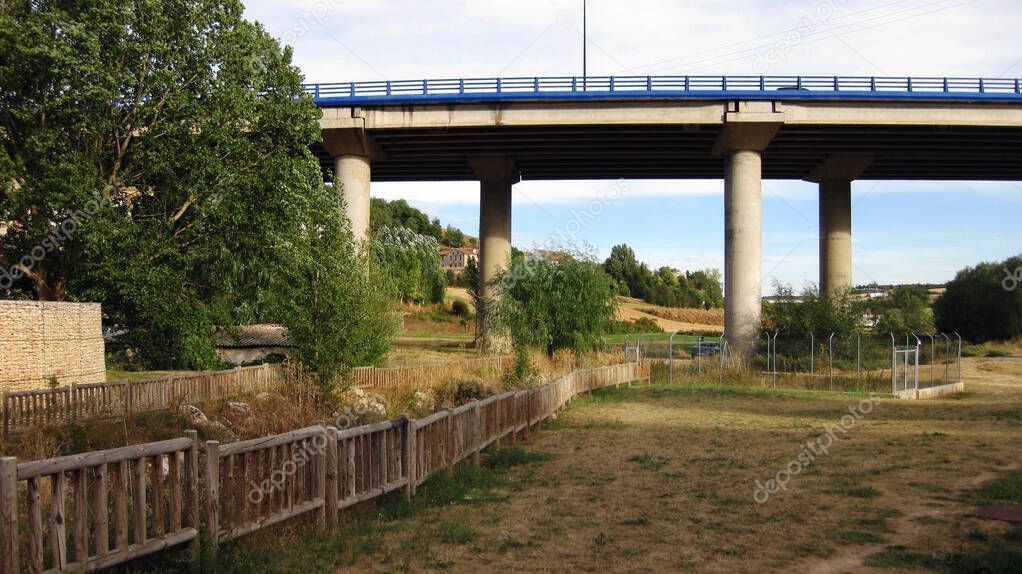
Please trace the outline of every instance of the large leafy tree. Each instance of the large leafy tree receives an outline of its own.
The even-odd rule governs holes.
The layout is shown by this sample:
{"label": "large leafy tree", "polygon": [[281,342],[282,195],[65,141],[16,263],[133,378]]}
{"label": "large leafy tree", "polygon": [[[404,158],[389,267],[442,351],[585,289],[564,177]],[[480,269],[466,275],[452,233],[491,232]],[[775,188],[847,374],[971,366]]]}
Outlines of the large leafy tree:
{"label": "large leafy tree", "polygon": [[579,354],[601,349],[603,345],[603,336],[610,328],[616,313],[614,282],[598,263],[581,256],[564,255],[555,259],[535,256],[529,260],[521,256],[512,257],[510,266],[494,279],[498,294],[492,304],[492,312],[497,332],[509,336],[517,351],[532,348],[540,349],[551,356],[559,349],[569,349]]}
{"label": "large leafy tree", "polygon": [[962,337],[974,342],[983,342],[991,340],[1006,340],[1022,336],[1022,254],[998,263],[983,263],[960,271],[948,285],[945,292],[936,302],[934,308],[938,328],[943,331],[960,333]]}
{"label": "large leafy tree", "polygon": [[10,276],[6,297],[102,301],[108,324],[124,329],[126,342],[147,366],[202,368],[216,364],[210,335],[212,325],[265,320],[283,321],[297,336],[301,354],[334,366],[370,361],[380,348],[356,334],[348,339],[364,343],[360,349],[339,338],[312,334],[309,320],[339,328],[371,324],[379,289],[364,288],[366,263],[351,245],[350,231],[341,217],[339,190],[325,185],[308,145],[319,138],[318,111],[303,91],[301,74],[291,63],[291,49],[284,49],[257,24],[243,20],[241,2],[230,0],[146,0],[26,1],[0,0],[0,265]]}

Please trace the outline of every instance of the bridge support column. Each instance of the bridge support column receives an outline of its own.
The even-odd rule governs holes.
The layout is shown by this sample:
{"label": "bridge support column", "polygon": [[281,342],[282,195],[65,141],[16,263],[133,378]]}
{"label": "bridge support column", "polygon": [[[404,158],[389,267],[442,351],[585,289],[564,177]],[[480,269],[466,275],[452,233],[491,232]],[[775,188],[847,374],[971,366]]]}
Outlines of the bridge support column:
{"label": "bridge support column", "polygon": [[872,163],[875,158],[865,155],[831,155],[809,173],[805,179],[819,184],[819,229],[820,275],[819,286],[821,295],[828,296],[852,288],[851,202],[851,182],[862,175]]}
{"label": "bridge support column", "polygon": [[850,289],[852,285],[851,199],[851,180],[825,180],[820,183],[819,208],[820,238],[820,293],[829,296]]}
{"label": "bridge support column", "polygon": [[369,157],[354,155],[342,155],[335,158],[335,185],[341,185],[345,204],[346,214],[351,224],[352,230],[356,243],[362,243],[367,239],[370,222],[370,193],[371,165]]}
{"label": "bridge support column", "polygon": [[761,155],[759,151],[744,150],[732,152],[727,159],[725,178],[725,323],[727,341],[733,350],[742,357],[748,358],[754,355],[761,323],[762,271],[762,224]]}
{"label": "bridge support column", "polygon": [[480,180],[480,253],[481,309],[477,309],[480,341],[485,351],[505,351],[509,343],[494,336],[487,328],[487,306],[497,294],[491,284],[501,269],[506,268],[511,256],[512,186],[520,180],[515,161],[511,158],[503,156],[479,156],[469,158],[470,164]]}
{"label": "bridge support column", "polygon": [[725,332],[728,345],[735,354],[744,359],[750,359],[755,355],[761,326],[762,304],[762,155],[783,123],[783,114],[776,112],[770,102],[737,102],[730,104],[725,116],[725,124],[714,146],[714,154],[726,157],[725,179]]}

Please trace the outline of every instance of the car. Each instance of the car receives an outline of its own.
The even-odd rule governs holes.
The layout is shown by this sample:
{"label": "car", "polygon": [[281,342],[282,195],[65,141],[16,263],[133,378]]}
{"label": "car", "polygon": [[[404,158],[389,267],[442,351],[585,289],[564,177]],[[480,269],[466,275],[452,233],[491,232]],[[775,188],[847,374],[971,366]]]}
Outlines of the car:
{"label": "car", "polygon": [[691,353],[692,358],[696,358],[698,356],[712,356],[720,353],[721,351],[719,342],[713,341],[699,341],[693,347]]}

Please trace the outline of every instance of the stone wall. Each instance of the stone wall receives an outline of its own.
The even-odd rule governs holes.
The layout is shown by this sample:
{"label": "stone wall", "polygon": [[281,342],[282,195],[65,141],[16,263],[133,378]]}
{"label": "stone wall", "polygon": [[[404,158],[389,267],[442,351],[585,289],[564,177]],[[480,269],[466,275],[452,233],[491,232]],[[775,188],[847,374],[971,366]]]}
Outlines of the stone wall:
{"label": "stone wall", "polygon": [[100,304],[0,300],[0,391],[26,390],[49,387],[54,378],[59,386],[101,382],[105,380],[104,342],[102,337],[101,308]]}

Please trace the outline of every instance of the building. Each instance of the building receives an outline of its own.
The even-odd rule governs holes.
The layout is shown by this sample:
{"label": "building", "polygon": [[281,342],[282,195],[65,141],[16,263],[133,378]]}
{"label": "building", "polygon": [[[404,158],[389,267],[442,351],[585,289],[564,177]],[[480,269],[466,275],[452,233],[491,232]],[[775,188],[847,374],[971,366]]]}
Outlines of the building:
{"label": "building", "polygon": [[458,273],[463,272],[471,260],[478,264],[478,249],[467,247],[461,247],[459,248],[442,248],[440,252],[441,266],[444,271],[451,271]]}
{"label": "building", "polygon": [[230,329],[218,328],[215,337],[217,355],[223,360],[238,365],[268,358],[280,358],[289,356],[294,345],[288,329],[284,325],[270,324],[260,324],[238,326]]}

